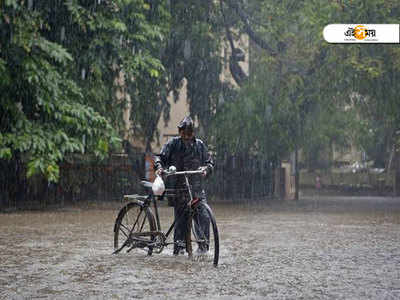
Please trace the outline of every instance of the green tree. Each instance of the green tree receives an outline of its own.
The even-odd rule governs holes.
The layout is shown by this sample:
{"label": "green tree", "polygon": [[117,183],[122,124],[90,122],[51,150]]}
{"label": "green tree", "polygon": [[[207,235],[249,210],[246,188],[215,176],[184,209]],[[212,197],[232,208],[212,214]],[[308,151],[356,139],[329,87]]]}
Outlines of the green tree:
{"label": "green tree", "polygon": [[[158,111],[159,94],[154,93],[139,97],[140,92],[156,88],[163,85],[164,69],[160,61],[161,54],[158,46],[168,29],[168,14],[162,1],[142,1],[138,0],[112,1],[89,1],[61,0],[50,3],[35,1],[24,2],[8,0],[1,2],[0,28],[1,32],[0,47],[1,92],[0,105],[0,158],[14,160],[21,156],[28,167],[28,176],[37,173],[42,173],[50,180],[57,181],[59,171],[58,166],[68,153],[93,153],[101,158],[117,143],[122,131],[122,114],[125,104],[125,96],[131,91],[132,102],[136,104],[144,99],[154,104],[151,111]],[[135,111],[134,114],[145,114],[149,111]],[[140,124],[143,119],[134,119],[135,124]]]}
{"label": "green tree", "polygon": [[82,91],[64,69],[73,61],[72,55],[59,45],[44,38],[40,31],[48,25],[43,20],[39,12],[28,9],[16,1],[6,1],[1,8],[2,14],[1,21],[1,46],[0,63],[1,75],[0,86],[1,94],[0,107],[1,113],[0,158],[14,159],[19,155],[27,164],[28,176],[39,172],[45,175],[49,180],[57,181],[59,173],[58,164],[67,153],[92,151],[101,156],[107,152],[109,143],[116,141],[116,137],[108,121],[84,102]]}
{"label": "green tree", "polygon": [[[399,109],[395,89],[398,66],[398,48],[394,45],[349,45],[327,44],[322,37],[323,27],[330,23],[352,23],[357,22],[376,23],[394,23],[399,11],[399,3],[391,1],[353,1],[349,2],[335,1],[253,1],[249,2],[225,0],[221,2],[237,16],[233,25],[241,32],[249,35],[251,42],[250,81],[241,91],[236,104],[228,104],[223,114],[236,114],[236,121],[243,124],[245,119],[259,119],[258,123],[250,128],[245,126],[231,137],[233,143],[238,145],[239,138],[245,150],[257,147],[260,152],[260,145],[269,145],[279,143],[278,152],[282,155],[301,147],[309,157],[317,154],[316,149],[326,150],[328,145],[348,145],[350,141],[359,141],[358,145],[377,162],[388,155],[381,155],[392,148],[393,134],[397,129]],[[272,141],[264,136],[273,136],[271,132],[266,132],[271,128],[279,128]],[[263,134],[254,134],[250,132],[258,128],[266,130]],[[239,112],[244,111],[243,106],[252,107],[249,114]],[[243,135],[248,135],[247,142],[245,146]],[[233,120],[221,115],[220,119]],[[215,138],[221,142],[227,139]],[[229,132],[223,133],[229,138]],[[269,113],[264,113],[266,107]]]}
{"label": "green tree", "polygon": [[[377,167],[384,167],[388,164],[391,150],[396,140],[396,132],[399,128],[400,120],[400,103],[396,92],[397,80],[400,68],[400,54],[399,49],[396,45],[386,44],[354,44],[337,46],[331,54],[331,60],[335,62],[340,74],[346,79],[340,79],[348,94],[343,99],[346,105],[353,110],[357,117],[353,123],[352,137],[358,147],[366,153],[368,159],[373,160]],[[400,12],[400,3],[393,1],[386,1],[376,0],[374,1],[360,1],[344,2],[338,9],[341,14],[342,23],[363,22],[371,24],[396,23]]]}
{"label": "green tree", "polygon": [[128,0],[128,1],[59,1],[58,6],[46,7],[52,10],[51,16],[57,16],[53,21],[49,16],[49,21],[52,25],[52,29],[48,32],[48,36],[60,43],[70,51],[75,59],[75,63],[70,66],[70,72],[75,80],[81,87],[84,92],[87,103],[95,107],[102,115],[106,116],[117,130],[120,136],[124,136],[125,126],[121,115],[129,102],[131,106],[131,114],[130,118],[132,133],[136,138],[144,140],[147,145],[153,138],[160,113],[166,105],[166,73],[161,62],[162,50],[165,37],[169,31],[169,14],[163,1]]}
{"label": "green tree", "polygon": [[171,30],[167,41],[163,63],[169,74],[169,79],[168,83],[169,91],[173,91],[176,101],[179,90],[182,86],[184,78],[187,82],[187,100],[189,105],[190,113],[198,119],[202,135],[206,140],[209,136],[209,130],[215,111],[216,104],[222,88],[220,76],[222,70],[221,47],[221,43],[223,35],[223,28],[220,22],[220,14],[218,4],[211,0],[203,1],[197,1],[193,0],[187,1],[180,0],[178,1],[171,1],[170,9],[171,17]]}

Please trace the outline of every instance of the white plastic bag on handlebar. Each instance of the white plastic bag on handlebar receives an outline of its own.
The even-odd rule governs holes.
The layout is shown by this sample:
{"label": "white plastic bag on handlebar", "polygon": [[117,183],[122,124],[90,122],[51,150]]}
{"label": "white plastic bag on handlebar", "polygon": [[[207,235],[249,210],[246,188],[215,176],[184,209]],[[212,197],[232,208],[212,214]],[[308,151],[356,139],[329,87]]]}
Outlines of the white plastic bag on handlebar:
{"label": "white plastic bag on handlebar", "polygon": [[165,189],[165,185],[161,177],[157,175],[154,181],[152,186],[152,190],[154,195],[160,196],[164,193]]}

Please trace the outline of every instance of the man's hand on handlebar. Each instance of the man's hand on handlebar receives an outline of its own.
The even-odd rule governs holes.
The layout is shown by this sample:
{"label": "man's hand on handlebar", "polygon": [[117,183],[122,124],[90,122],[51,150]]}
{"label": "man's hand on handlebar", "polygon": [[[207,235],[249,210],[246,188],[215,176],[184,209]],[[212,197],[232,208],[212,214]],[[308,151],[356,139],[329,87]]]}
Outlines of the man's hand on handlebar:
{"label": "man's hand on handlebar", "polygon": [[158,168],[155,172],[156,176],[165,176],[176,175],[180,175],[187,174],[185,175],[196,174],[200,174],[204,177],[208,175],[208,167],[206,166],[199,167],[197,170],[187,171],[176,171],[176,167],[172,166],[170,166],[168,170],[165,170],[161,167]]}
{"label": "man's hand on handlebar", "polygon": [[160,176],[164,173],[164,169],[162,168],[158,168],[155,172],[156,175],[159,176]]}
{"label": "man's hand on handlebar", "polygon": [[203,171],[202,176],[205,177],[207,176],[207,167],[205,166],[201,166],[203,167],[200,167],[197,169]]}

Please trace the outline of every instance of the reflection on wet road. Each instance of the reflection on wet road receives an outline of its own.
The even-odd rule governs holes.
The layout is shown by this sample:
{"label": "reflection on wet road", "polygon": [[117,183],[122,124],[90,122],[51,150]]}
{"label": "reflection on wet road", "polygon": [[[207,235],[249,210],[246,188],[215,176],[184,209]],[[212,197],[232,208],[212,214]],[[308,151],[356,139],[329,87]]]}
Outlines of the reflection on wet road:
{"label": "reflection on wet road", "polygon": [[[217,269],[208,261],[193,261],[184,256],[174,257],[170,248],[149,258],[143,250],[111,255],[113,244],[113,226],[120,204],[105,204],[94,207],[78,207],[46,212],[19,212],[0,214],[0,299],[40,298],[59,299],[93,298],[116,299],[142,298],[147,299],[230,299],[234,298],[263,299],[400,299],[400,198],[344,198],[314,197],[294,202],[259,204],[255,205],[211,204],[215,212],[221,239],[220,263]],[[162,207],[162,219],[166,220],[172,212],[172,208]]]}

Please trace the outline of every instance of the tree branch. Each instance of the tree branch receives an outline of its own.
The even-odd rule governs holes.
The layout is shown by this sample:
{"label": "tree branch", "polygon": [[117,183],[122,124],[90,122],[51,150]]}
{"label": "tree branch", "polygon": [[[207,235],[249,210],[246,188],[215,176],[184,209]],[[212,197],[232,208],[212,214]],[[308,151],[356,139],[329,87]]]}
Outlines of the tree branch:
{"label": "tree branch", "polygon": [[231,8],[235,11],[240,18],[244,25],[244,29],[251,39],[254,42],[260,47],[263,49],[268,51],[270,55],[274,56],[276,55],[276,51],[275,51],[269,46],[267,42],[263,40],[260,36],[256,34],[252,28],[251,29],[249,18],[246,14],[239,6],[238,2],[230,0],[222,0]]}
{"label": "tree branch", "polygon": [[241,59],[241,53],[243,57],[243,54],[241,50],[241,49],[235,47],[230,29],[227,23],[223,9],[223,5],[222,0],[220,2],[221,15],[222,14],[224,20],[224,24],[228,41],[230,45],[232,54],[231,54],[229,62],[229,66],[231,74],[235,81],[239,86],[242,86],[243,84],[248,78],[247,74],[245,73],[239,64],[239,62]]}

